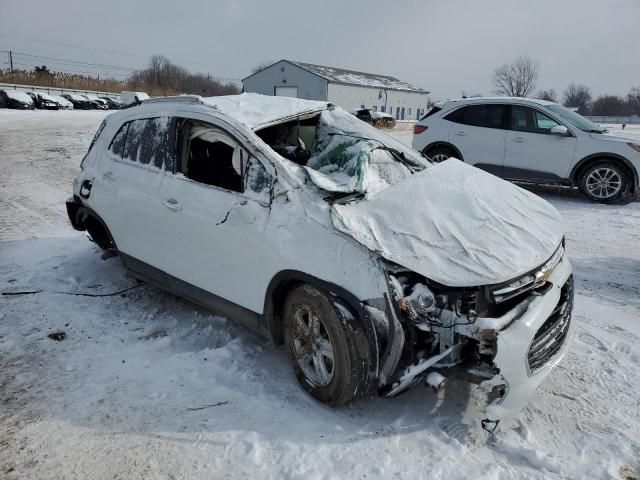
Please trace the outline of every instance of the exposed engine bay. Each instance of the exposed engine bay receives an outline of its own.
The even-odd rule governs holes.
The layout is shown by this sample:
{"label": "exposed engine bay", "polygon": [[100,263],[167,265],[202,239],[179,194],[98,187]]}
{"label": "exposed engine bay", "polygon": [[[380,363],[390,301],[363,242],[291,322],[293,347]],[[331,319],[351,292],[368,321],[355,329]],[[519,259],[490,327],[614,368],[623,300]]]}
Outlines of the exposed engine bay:
{"label": "exposed engine bay", "polygon": [[[532,377],[556,358],[568,336],[573,294],[572,279],[568,273],[562,273],[563,268],[556,268],[563,260],[564,249],[561,245],[553,256],[539,268],[506,284],[469,288],[451,288],[429,280],[416,273],[400,267],[390,269],[387,276],[394,313],[402,328],[403,345],[395,367],[388,377],[381,376],[381,392],[387,396],[396,396],[423,381],[437,391],[450,378],[460,378],[480,386],[481,392],[486,394],[489,405],[494,405],[494,418],[484,420],[483,425],[497,425],[502,413],[496,406],[502,401],[509,389],[509,380],[502,375],[504,368],[498,358],[500,336],[517,328],[508,328],[511,324],[539,314],[540,308],[537,304],[554,302],[549,316],[537,320],[542,325],[531,332],[533,339],[528,346],[524,337],[517,354],[521,358],[507,359],[527,364],[525,377]],[[552,297],[556,292],[551,290],[555,287],[559,294],[557,300]]]}

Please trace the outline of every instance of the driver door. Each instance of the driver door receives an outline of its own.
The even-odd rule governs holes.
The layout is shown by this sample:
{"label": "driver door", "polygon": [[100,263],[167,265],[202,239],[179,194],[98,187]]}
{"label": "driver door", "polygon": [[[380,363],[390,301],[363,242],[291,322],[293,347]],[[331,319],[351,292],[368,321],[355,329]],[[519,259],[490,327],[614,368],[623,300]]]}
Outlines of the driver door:
{"label": "driver door", "polygon": [[527,106],[517,105],[512,105],[510,111],[510,129],[507,133],[503,173],[504,179],[515,180],[556,183],[568,177],[577,143],[577,139],[573,135],[565,136],[552,134],[550,129],[560,124],[539,110]]}
{"label": "driver door", "polygon": [[177,123],[179,143],[176,173],[161,194],[161,202],[164,206],[165,240],[165,272],[204,291],[258,313],[262,311],[267,280],[267,269],[261,269],[260,264],[270,256],[268,245],[263,236],[268,219],[273,178],[263,163],[249,153],[230,132],[196,115],[181,120]]}

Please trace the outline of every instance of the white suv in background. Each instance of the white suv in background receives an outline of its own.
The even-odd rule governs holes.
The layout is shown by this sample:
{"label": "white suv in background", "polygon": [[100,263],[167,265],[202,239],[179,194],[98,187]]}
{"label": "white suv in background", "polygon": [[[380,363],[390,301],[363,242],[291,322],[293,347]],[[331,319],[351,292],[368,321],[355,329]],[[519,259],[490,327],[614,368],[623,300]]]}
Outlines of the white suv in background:
{"label": "white suv in background", "polygon": [[605,130],[575,112],[556,103],[536,99],[505,97],[449,100],[438,104],[414,126],[413,147],[437,163],[452,156],[508,180],[545,184],[576,186],[592,201],[607,203],[636,194],[639,188],[638,173],[640,169],[640,141],[606,134]]}

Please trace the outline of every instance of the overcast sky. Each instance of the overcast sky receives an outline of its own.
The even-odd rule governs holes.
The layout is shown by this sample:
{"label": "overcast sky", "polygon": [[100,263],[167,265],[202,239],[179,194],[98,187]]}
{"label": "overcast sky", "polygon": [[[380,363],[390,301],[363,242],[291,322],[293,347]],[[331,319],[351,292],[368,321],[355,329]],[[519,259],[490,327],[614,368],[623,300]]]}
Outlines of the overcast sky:
{"label": "overcast sky", "polygon": [[[312,2],[303,0],[136,0],[91,1],[87,0],[0,0],[0,50],[12,50],[25,54],[133,68],[143,67],[151,54],[160,53],[191,70],[237,79],[247,76],[254,65],[269,60],[289,59],[395,76],[431,91],[434,99],[477,93],[492,94],[491,73],[496,67],[521,55],[529,55],[540,62],[538,88],[562,90],[572,81],[589,85],[595,96],[603,93],[626,94],[631,87],[640,85],[640,0],[321,0]],[[105,70],[16,55],[14,62],[29,65],[46,63],[54,70],[101,71]],[[0,52],[0,66],[7,67],[7,54]],[[111,73],[126,76],[127,70],[111,69]]]}

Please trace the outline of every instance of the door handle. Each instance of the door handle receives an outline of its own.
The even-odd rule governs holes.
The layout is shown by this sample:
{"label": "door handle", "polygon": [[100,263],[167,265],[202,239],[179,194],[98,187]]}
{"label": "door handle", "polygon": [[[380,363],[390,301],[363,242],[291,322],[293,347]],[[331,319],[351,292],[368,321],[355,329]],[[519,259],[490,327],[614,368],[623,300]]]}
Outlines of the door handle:
{"label": "door handle", "polygon": [[455,133],[455,135],[460,136],[465,136],[467,135],[466,132],[462,131],[459,131]]}
{"label": "door handle", "polygon": [[521,143],[525,141],[526,140],[522,137],[517,137],[513,138],[513,141],[516,142]]}
{"label": "door handle", "polygon": [[112,171],[108,171],[104,173],[103,173],[102,177],[104,178],[102,179],[109,181],[113,181],[115,177]]}
{"label": "door handle", "polygon": [[170,210],[173,211],[177,212],[182,210],[182,206],[181,205],[176,199],[171,198],[166,200],[162,200],[161,203]]}

